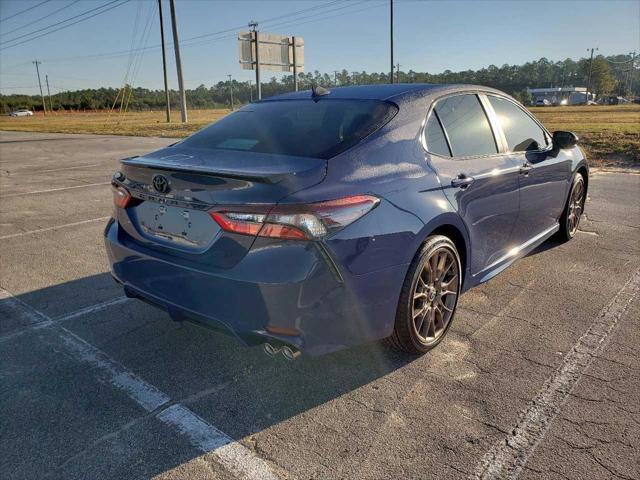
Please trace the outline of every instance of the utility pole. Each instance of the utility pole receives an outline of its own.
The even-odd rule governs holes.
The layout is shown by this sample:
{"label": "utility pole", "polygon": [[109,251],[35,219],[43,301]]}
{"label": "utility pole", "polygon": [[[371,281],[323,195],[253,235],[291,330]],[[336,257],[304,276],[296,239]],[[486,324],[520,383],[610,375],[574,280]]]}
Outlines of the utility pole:
{"label": "utility pole", "polygon": [[166,108],[166,119],[167,123],[171,123],[170,104],[170,100],[168,86],[166,55],[165,41],[163,21],[162,4],[162,0],[158,0],[160,29],[162,52],[163,67],[164,83],[165,94]]}
{"label": "utility pole", "polygon": [[233,111],[234,109],[233,87],[232,82],[232,75],[228,74],[230,75],[227,75],[229,79],[230,95],[231,110]]}
{"label": "utility pole", "polygon": [[251,29],[254,44],[255,52],[255,64],[256,80],[257,98],[259,102],[262,98],[261,86],[260,79],[260,70],[259,47],[259,33],[257,29],[258,23],[252,20],[248,25]]}
{"label": "utility pole", "polygon": [[630,65],[629,74],[628,89],[629,95],[630,97],[633,93],[632,89],[633,85],[633,81],[634,67],[635,61],[636,51],[632,52],[631,51],[632,59]]}
{"label": "utility pole", "polygon": [[399,78],[400,70],[400,65],[398,62],[396,65],[396,83],[400,83],[400,76]]}
{"label": "utility pole", "polygon": [[39,71],[39,65],[43,62],[36,60],[35,59],[32,63],[36,65],[37,74],[39,85],[40,92],[42,101],[43,109],[44,116],[46,116],[46,106],[42,88],[40,76]]}
{"label": "utility pole", "polygon": [[172,22],[173,37],[177,71],[180,94],[181,118],[183,124],[188,122],[187,116],[186,97],[184,87],[183,77],[178,35],[177,24],[175,9],[175,0],[170,0],[170,7]]}
{"label": "utility pole", "polygon": [[[590,49],[590,58],[589,63],[588,78],[587,87],[586,98],[586,102],[584,103],[588,104],[589,100],[589,96],[591,88],[592,65],[594,51],[600,50],[596,47],[595,49],[593,48]],[[589,51],[589,49],[586,50]]]}
{"label": "utility pole", "polygon": [[336,70],[333,71],[334,75],[334,85],[337,86],[338,84],[337,78],[337,74],[340,72]]}
{"label": "utility pole", "polygon": [[294,89],[297,93],[298,89],[298,75],[297,68],[296,49],[297,51],[296,44],[296,38],[294,35],[292,38],[292,51],[293,67],[294,85]]}
{"label": "utility pole", "polygon": [[49,108],[51,112],[53,110],[51,97],[49,84],[48,79],[48,75],[49,74],[45,75],[47,89],[49,102]]}
{"label": "utility pole", "polygon": [[250,80],[247,82],[249,86],[250,97],[250,101],[252,104],[253,100],[253,91],[251,82]]}
{"label": "utility pole", "polygon": [[394,67],[394,49],[393,20],[393,0],[390,0],[390,63],[391,67],[390,72],[390,83],[394,83],[393,75]]}

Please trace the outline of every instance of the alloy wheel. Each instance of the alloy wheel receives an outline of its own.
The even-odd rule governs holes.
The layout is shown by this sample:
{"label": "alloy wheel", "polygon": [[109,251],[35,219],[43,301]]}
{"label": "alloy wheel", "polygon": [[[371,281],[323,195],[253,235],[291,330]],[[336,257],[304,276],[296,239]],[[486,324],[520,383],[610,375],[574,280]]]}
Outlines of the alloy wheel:
{"label": "alloy wheel", "polygon": [[431,256],[426,260],[417,278],[413,293],[412,306],[413,326],[414,332],[422,343],[429,344],[438,340],[446,330],[455,309],[459,288],[460,274],[457,260],[453,252],[445,246],[433,252]]}
{"label": "alloy wheel", "polygon": [[581,179],[575,183],[569,203],[569,210],[567,218],[569,234],[572,236],[576,233],[584,207],[584,181]]}

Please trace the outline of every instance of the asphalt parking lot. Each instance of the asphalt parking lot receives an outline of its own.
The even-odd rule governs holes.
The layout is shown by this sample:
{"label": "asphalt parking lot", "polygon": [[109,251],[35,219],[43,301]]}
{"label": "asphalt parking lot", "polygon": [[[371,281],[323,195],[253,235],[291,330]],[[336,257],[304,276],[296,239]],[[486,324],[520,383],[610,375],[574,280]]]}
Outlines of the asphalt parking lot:
{"label": "asphalt parking lot", "polygon": [[142,153],[173,142],[168,139],[0,132],[0,468],[3,478],[128,478],[305,479],[470,478],[575,479],[640,478],[640,292],[640,174],[595,172],[590,179],[588,204],[579,235],[568,244],[546,243],[493,280],[463,295],[451,333],[435,351],[416,360],[377,343],[323,357],[292,362],[266,357],[259,348],[244,348],[228,337],[191,325],[174,323],[163,313],[138,301],[127,299],[109,276],[101,233],[112,208],[109,180],[121,157]]}

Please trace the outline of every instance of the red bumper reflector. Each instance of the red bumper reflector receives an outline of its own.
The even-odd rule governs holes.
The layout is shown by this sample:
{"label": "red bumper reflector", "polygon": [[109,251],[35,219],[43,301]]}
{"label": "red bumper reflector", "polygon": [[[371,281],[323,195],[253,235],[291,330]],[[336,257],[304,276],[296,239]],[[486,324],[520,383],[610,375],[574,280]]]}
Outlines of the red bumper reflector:
{"label": "red bumper reflector", "polygon": [[128,190],[121,186],[116,184],[112,184],[113,202],[116,207],[123,208],[127,208],[132,198]]}

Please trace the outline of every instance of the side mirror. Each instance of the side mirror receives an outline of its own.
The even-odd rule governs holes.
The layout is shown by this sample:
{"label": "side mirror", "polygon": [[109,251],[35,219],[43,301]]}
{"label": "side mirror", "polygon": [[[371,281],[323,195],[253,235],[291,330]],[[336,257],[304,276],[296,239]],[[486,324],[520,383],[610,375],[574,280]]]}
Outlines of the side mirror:
{"label": "side mirror", "polygon": [[553,134],[553,144],[554,148],[559,149],[569,149],[574,147],[578,142],[578,138],[576,134],[572,132],[566,131],[555,131]]}

